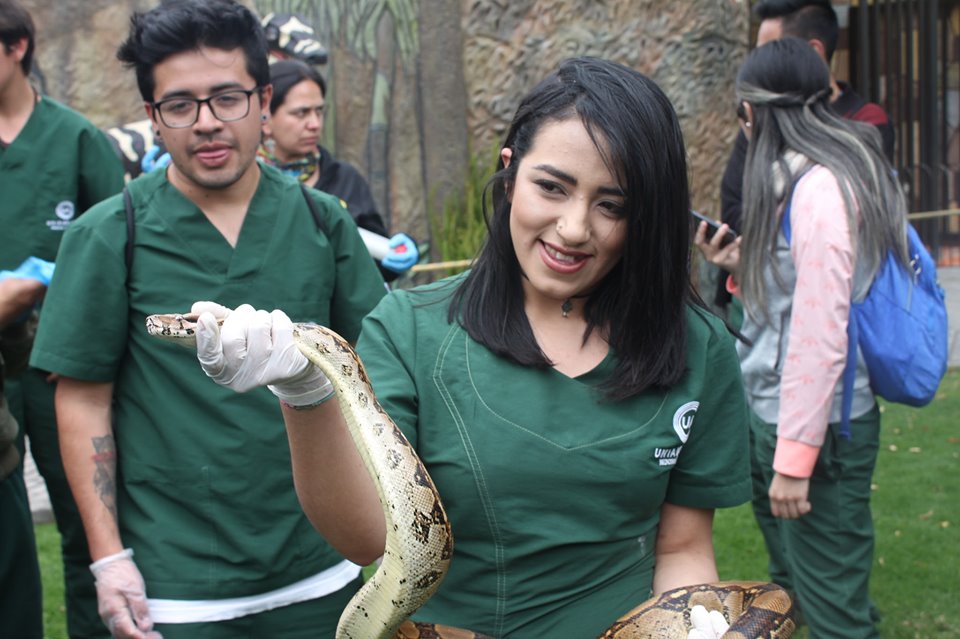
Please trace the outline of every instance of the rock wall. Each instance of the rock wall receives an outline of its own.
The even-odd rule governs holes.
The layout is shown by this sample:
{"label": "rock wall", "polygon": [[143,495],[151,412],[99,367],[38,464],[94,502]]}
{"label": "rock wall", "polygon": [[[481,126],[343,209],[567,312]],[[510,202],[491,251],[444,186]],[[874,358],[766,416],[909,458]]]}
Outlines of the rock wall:
{"label": "rock wall", "polygon": [[[718,211],[719,179],[736,131],[732,81],[747,49],[749,9],[745,0],[509,0],[303,0],[247,0],[262,16],[271,11],[296,12],[310,21],[331,53],[325,72],[329,82],[326,141],[339,156],[357,165],[367,176],[389,224],[424,239],[429,235],[426,210],[461,185],[470,152],[488,157],[504,133],[520,96],[567,56],[586,54],[610,58],[638,69],[658,82],[675,104],[682,123],[690,157],[694,207],[710,212]],[[33,15],[38,27],[37,75],[45,91],[82,112],[103,128],[143,117],[132,71],[122,69],[113,54],[126,32],[130,12],[154,6],[153,0],[21,0]]]}
{"label": "rock wall", "polygon": [[125,70],[115,56],[117,47],[127,31],[131,11],[150,7],[154,3],[144,0],[19,0],[31,13],[37,30],[34,74],[43,91],[83,113],[99,126],[105,127],[144,117],[144,110],[136,88],[133,72]]}
{"label": "rock wall", "polygon": [[747,3],[740,0],[626,0],[606,2],[559,0],[472,0],[464,3],[464,68],[467,80],[469,102],[468,117],[472,140],[477,148],[486,148],[503,138],[519,97],[565,58],[580,55],[602,56],[630,66],[654,79],[674,103],[682,125],[689,155],[694,208],[719,213],[719,181],[737,129],[733,88],[736,72],[746,53],[749,18]]}

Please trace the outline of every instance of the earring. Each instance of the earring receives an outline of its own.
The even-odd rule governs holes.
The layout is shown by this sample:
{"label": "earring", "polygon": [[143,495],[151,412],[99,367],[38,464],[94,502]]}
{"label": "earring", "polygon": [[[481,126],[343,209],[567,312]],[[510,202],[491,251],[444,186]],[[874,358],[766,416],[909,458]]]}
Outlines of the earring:
{"label": "earring", "polygon": [[261,121],[265,123],[267,122],[268,118],[269,117],[265,114],[262,114],[261,117]]}
{"label": "earring", "polygon": [[747,121],[743,123],[746,128],[751,128],[752,124],[751,122]]}

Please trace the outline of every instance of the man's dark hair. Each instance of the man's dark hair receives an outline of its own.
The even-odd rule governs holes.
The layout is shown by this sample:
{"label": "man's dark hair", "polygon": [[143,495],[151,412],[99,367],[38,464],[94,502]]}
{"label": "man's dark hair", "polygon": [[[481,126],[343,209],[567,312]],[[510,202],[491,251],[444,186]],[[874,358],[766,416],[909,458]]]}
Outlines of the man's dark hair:
{"label": "man's dark hair", "polygon": [[5,50],[9,55],[14,44],[25,38],[28,40],[26,52],[20,63],[25,76],[30,75],[34,50],[35,27],[30,13],[15,0],[0,0],[0,38]]}
{"label": "man's dark hair", "polygon": [[837,15],[830,0],[760,0],[753,6],[753,12],[761,20],[782,18],[782,31],[784,36],[792,36],[807,40],[816,39],[823,43],[827,60],[830,61],[837,46],[839,30]]}
{"label": "man's dark hair", "polygon": [[146,102],[153,102],[155,86],[154,67],[172,55],[205,47],[227,50],[241,48],[245,54],[247,71],[260,87],[269,84],[268,50],[263,29],[255,15],[248,9],[234,0],[164,0],[160,5],[145,13],[134,13],[131,19],[129,36],[118,49],[117,58],[127,66],[135,70],[140,93]]}

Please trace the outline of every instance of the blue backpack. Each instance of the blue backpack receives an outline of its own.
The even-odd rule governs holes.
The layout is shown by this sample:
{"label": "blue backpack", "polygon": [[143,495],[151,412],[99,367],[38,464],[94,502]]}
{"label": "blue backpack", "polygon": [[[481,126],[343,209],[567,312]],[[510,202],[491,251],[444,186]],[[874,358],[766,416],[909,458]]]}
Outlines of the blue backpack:
{"label": "blue backpack", "polygon": [[[877,273],[864,299],[852,304],[848,326],[848,349],[846,366],[844,371],[841,436],[850,439],[850,415],[857,361],[857,344],[864,358],[873,392],[886,400],[918,407],[926,405],[933,399],[947,368],[948,352],[948,322],[943,290],[938,283],[935,263],[913,227],[907,224],[908,253],[913,272],[905,270],[893,253],[889,253]],[[780,224],[789,245],[791,237],[790,220],[790,205],[789,201]]]}

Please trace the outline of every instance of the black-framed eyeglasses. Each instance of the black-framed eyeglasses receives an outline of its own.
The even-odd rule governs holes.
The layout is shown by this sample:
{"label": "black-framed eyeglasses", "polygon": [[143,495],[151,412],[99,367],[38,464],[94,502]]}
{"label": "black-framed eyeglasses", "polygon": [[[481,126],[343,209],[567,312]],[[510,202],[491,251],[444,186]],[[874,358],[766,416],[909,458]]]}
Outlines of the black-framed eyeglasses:
{"label": "black-framed eyeglasses", "polygon": [[240,89],[232,89],[201,99],[182,97],[175,97],[155,102],[152,104],[163,124],[170,128],[186,128],[195,124],[198,119],[201,105],[207,104],[213,116],[222,122],[231,122],[245,118],[249,112],[251,95],[260,91],[261,87],[257,86],[250,90]]}

